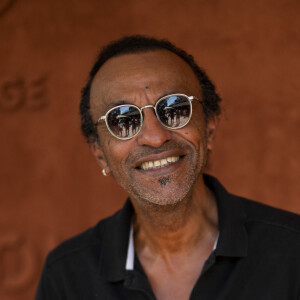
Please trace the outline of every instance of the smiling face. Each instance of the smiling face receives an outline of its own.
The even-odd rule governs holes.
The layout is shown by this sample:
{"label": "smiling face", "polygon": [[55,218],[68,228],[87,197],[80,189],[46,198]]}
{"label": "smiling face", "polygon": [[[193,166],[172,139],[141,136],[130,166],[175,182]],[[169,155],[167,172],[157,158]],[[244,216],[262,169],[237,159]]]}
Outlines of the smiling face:
{"label": "smiling face", "polygon": [[[215,125],[214,118],[205,123],[202,105],[197,101],[193,101],[193,114],[189,123],[183,128],[172,130],[163,126],[156,118],[153,108],[149,107],[143,110],[144,120],[143,126],[138,135],[128,140],[119,140],[111,135],[107,129],[104,121],[101,121],[97,127],[101,146],[94,144],[91,148],[101,167],[108,167],[117,182],[130,194],[131,198],[139,203],[144,201],[160,205],[165,205],[178,203],[191,192],[194,184],[203,170],[207,157],[207,150],[212,148]],[[109,59],[99,70],[92,84],[90,96],[92,116],[94,123],[111,108],[124,103],[139,106],[154,105],[159,98],[169,94],[179,93],[194,96],[201,100],[202,94],[199,82],[189,65],[176,55],[166,50],[159,50],[140,53],[123,55]]]}

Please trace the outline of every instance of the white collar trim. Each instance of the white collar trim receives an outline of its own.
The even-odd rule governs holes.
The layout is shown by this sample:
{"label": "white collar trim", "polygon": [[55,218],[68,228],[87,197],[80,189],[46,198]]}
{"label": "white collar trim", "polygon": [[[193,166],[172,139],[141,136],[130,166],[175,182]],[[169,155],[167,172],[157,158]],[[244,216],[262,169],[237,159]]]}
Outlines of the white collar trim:
{"label": "white collar trim", "polygon": [[213,248],[213,252],[214,251],[216,250],[219,237],[219,232],[218,234],[215,241]]}
{"label": "white collar trim", "polygon": [[125,269],[128,270],[134,270],[134,247],[133,230],[133,226],[131,222],[129,237],[129,240],[127,254],[126,264]]}

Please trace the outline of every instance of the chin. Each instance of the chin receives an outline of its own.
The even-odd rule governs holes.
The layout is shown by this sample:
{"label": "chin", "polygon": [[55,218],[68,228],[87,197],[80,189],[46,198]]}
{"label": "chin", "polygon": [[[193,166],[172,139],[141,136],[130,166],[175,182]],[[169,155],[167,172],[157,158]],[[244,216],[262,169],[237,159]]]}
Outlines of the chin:
{"label": "chin", "polygon": [[159,184],[156,189],[155,187],[151,190],[145,190],[139,189],[135,191],[134,196],[135,199],[139,200],[140,203],[151,205],[159,207],[175,206],[181,203],[187,196],[191,191],[192,187],[192,183],[186,184],[177,185],[170,183],[166,178],[162,178],[158,180]]}
{"label": "chin", "polygon": [[149,203],[147,204],[152,204],[152,205],[161,207],[164,206],[175,206],[181,202],[182,202],[183,198],[169,198],[169,199],[158,197],[153,197],[149,198],[144,198],[143,201]]}

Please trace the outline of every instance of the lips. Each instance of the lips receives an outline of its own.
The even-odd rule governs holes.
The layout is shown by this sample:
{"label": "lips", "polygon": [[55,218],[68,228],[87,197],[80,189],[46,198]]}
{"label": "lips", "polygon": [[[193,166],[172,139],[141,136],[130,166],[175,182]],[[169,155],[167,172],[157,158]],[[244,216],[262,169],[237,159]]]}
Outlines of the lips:
{"label": "lips", "polygon": [[130,157],[132,162],[131,164],[139,176],[147,176],[154,177],[161,176],[173,173],[180,167],[185,160],[187,153],[188,149],[180,144],[170,143],[169,145],[165,145],[159,149],[145,148],[142,153],[137,154]]}
{"label": "lips", "polygon": [[148,170],[161,168],[169,165],[178,161],[180,157],[178,156],[171,156],[162,159],[156,160],[152,160],[144,162],[138,167],[143,170]]}

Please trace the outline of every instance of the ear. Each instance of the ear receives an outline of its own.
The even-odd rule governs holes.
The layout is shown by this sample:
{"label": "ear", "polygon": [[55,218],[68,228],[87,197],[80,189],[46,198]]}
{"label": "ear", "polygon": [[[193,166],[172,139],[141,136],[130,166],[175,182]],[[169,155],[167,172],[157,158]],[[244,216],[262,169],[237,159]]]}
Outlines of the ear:
{"label": "ear", "polygon": [[213,115],[207,122],[206,129],[207,145],[207,149],[211,151],[213,149],[214,143],[214,138],[215,138],[218,121],[218,117],[215,115]]}
{"label": "ear", "polygon": [[95,142],[91,144],[90,143],[89,147],[92,153],[96,159],[97,162],[101,169],[105,169],[108,165],[105,158],[104,154],[100,146],[97,142]]}

